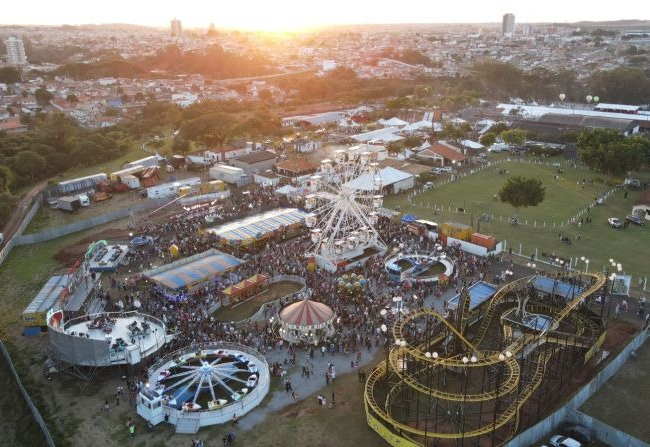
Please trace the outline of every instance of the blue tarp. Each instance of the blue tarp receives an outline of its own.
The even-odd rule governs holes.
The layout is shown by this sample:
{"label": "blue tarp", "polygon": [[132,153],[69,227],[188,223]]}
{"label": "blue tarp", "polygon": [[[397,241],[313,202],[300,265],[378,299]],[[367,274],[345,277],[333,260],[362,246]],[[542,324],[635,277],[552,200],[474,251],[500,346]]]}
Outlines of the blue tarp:
{"label": "blue tarp", "polygon": [[418,219],[417,216],[416,216],[412,214],[405,214],[400,220],[405,223],[411,223]]}
{"label": "blue tarp", "polygon": [[[491,298],[497,290],[497,287],[486,282],[480,281],[470,286],[468,289],[470,297],[470,310],[474,309],[484,302]],[[449,306],[454,309],[457,308],[460,301],[460,293],[448,301]]]}
{"label": "blue tarp", "polygon": [[555,280],[551,278],[537,276],[532,283],[536,290],[549,294],[561,296],[567,299],[572,299],[580,295],[583,290],[579,285],[575,285],[568,283]]}

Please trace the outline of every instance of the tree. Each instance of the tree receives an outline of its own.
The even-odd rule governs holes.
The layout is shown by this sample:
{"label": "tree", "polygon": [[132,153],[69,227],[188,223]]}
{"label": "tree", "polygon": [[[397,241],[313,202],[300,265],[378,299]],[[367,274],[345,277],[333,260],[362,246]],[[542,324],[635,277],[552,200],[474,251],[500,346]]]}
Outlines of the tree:
{"label": "tree", "polygon": [[483,146],[488,147],[492,146],[496,141],[496,136],[493,132],[488,132],[481,136],[481,137],[479,141]]}
{"label": "tree", "polygon": [[41,106],[44,106],[49,104],[53,96],[48,90],[42,87],[35,91],[34,95],[38,104]]}
{"label": "tree", "polygon": [[519,209],[531,206],[535,206],[542,202],[545,196],[545,190],[540,179],[534,178],[527,178],[520,176],[509,177],[497,194],[502,202],[510,204],[515,208],[516,214],[518,214]]}
{"label": "tree", "polygon": [[581,132],[577,139],[578,157],[588,166],[609,175],[620,175],[632,170],[637,170],[642,167],[650,150],[650,140],[638,136],[626,137],[616,130],[596,129]]}
{"label": "tree", "polygon": [[272,92],[268,89],[263,89],[259,91],[258,96],[259,99],[266,102],[273,100],[273,96]]}
{"label": "tree", "polygon": [[13,84],[21,82],[21,74],[19,70],[13,67],[2,67],[0,70],[0,83]]}
{"label": "tree", "polygon": [[26,151],[22,151],[16,154],[14,158],[15,170],[22,175],[29,175],[32,182],[41,174],[42,175],[47,165],[45,158],[33,151],[28,150]]}
{"label": "tree", "polygon": [[69,94],[66,96],[66,100],[70,103],[77,104],[79,101],[78,97],[74,94]]}
{"label": "tree", "polygon": [[15,175],[13,171],[8,167],[4,165],[0,165],[0,193],[9,193],[14,183],[15,179]]}
{"label": "tree", "polygon": [[172,147],[172,153],[187,154],[190,150],[191,146],[188,140],[177,135],[173,140]]}
{"label": "tree", "polygon": [[527,131],[520,129],[511,129],[501,133],[500,136],[505,143],[509,145],[521,146],[526,143],[527,135]]}
{"label": "tree", "polygon": [[442,134],[444,139],[449,140],[455,141],[457,142],[467,137],[467,136],[471,131],[471,126],[467,123],[463,123],[457,124],[448,122],[443,125],[443,129]]}

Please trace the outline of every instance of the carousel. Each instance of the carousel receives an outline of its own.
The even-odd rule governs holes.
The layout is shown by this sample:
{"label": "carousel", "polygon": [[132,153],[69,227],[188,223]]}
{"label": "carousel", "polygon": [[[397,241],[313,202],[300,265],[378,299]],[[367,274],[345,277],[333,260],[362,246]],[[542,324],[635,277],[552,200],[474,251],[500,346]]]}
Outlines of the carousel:
{"label": "carousel", "polygon": [[308,344],[317,344],[323,339],[331,336],[335,333],[334,322],[336,316],[334,311],[330,307],[323,303],[316,302],[308,299],[304,299],[293,303],[287,306],[281,310],[278,317],[279,329],[279,334],[282,339],[291,343],[297,343],[304,342]]}

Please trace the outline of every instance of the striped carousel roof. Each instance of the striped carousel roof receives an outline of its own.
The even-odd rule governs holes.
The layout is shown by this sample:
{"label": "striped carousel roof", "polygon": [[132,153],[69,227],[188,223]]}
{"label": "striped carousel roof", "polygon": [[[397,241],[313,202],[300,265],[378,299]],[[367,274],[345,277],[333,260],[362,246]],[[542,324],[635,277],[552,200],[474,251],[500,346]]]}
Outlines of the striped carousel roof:
{"label": "striped carousel roof", "polygon": [[279,316],[280,320],[290,325],[305,327],[321,325],[328,322],[334,318],[334,312],[330,307],[325,304],[305,299],[291,304],[282,309]]}

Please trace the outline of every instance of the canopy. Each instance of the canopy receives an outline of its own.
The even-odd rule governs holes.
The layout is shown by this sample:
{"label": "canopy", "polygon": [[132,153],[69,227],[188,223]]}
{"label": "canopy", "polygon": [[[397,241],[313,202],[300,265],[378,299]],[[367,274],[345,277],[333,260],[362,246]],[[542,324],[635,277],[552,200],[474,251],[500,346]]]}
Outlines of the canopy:
{"label": "canopy", "polygon": [[268,237],[272,233],[284,227],[288,227],[302,223],[306,214],[298,209],[278,209],[272,211],[244,219],[235,221],[221,226],[207,229],[206,231],[214,234],[227,243],[231,245],[247,244]]}
{"label": "canopy", "polygon": [[234,285],[228,287],[221,292],[223,294],[230,297],[235,297],[248,290],[258,288],[262,285],[268,280],[267,276],[260,274],[256,274],[251,277],[244,280]]}
{"label": "canopy", "polygon": [[400,219],[402,222],[409,223],[413,222],[417,220],[417,216],[416,216],[412,214],[406,214]]}
{"label": "canopy", "polygon": [[[413,174],[407,173],[391,167],[387,167],[380,170],[378,173],[384,187],[389,186],[402,181],[413,177]],[[372,191],[375,187],[375,176],[369,173],[365,173],[349,181],[345,185],[348,187],[366,191]]]}
{"label": "canopy", "polygon": [[[491,284],[481,281],[480,281],[467,288],[470,296],[470,311],[476,308],[484,302],[488,300],[493,296],[497,289],[497,287]],[[453,309],[457,308],[460,302],[461,295],[459,293],[448,301],[449,306]]]}
{"label": "canopy", "polygon": [[533,285],[536,290],[549,294],[552,294],[564,297],[566,299],[572,299],[580,295],[584,291],[580,286],[556,280],[548,277],[536,276],[533,281]]}
{"label": "canopy", "polygon": [[171,290],[178,290],[192,287],[204,283],[233,269],[239,266],[242,261],[232,256],[212,249],[200,254],[184,259],[147,271],[143,272],[143,276]]}
{"label": "canopy", "polygon": [[322,327],[333,320],[335,314],[333,310],[325,304],[305,299],[291,304],[282,309],[279,315],[279,319],[288,327],[297,329],[314,328]]}

